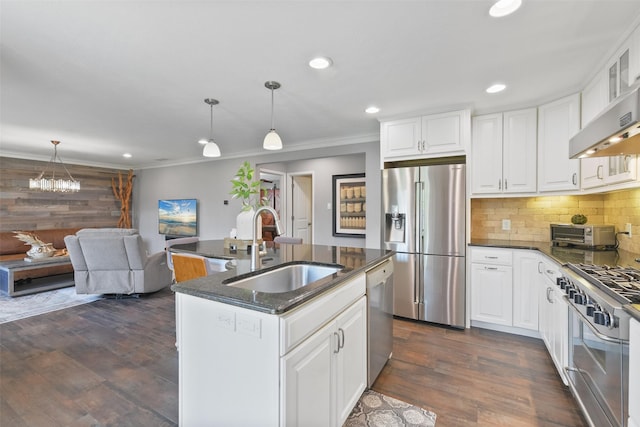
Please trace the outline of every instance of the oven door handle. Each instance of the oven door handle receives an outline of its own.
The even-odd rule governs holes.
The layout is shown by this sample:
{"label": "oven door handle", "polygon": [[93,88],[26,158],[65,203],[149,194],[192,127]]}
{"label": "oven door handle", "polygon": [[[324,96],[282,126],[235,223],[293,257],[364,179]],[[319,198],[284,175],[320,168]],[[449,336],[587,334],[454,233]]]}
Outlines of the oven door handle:
{"label": "oven door handle", "polygon": [[593,327],[590,322],[588,318],[569,303],[568,300],[569,299],[567,295],[565,295],[564,298],[567,299],[567,303],[569,307],[572,311],[580,317],[584,324],[586,324],[594,335],[598,338],[604,341],[617,344],[626,344],[630,341],[621,339],[606,336]]}

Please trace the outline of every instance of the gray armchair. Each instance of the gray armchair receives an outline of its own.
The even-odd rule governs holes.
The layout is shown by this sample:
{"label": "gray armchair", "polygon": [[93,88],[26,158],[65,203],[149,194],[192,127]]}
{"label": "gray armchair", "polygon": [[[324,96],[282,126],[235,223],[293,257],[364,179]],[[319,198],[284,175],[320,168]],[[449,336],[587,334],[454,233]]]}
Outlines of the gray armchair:
{"label": "gray armchair", "polygon": [[76,290],[77,294],[133,294],[155,292],[171,284],[173,275],[167,265],[167,260],[165,252],[159,252],[147,257],[142,239],[137,230],[133,229],[122,229],[106,228],[104,229],[81,229],[74,235],[68,235],[64,239],[74,271]]}

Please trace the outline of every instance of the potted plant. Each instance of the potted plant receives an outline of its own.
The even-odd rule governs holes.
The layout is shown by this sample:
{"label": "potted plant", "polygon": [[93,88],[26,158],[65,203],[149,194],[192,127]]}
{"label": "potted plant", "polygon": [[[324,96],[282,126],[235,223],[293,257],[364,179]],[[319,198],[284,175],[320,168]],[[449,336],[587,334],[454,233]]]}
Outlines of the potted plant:
{"label": "potted plant", "polygon": [[[248,240],[252,239],[253,226],[252,222],[255,211],[258,207],[262,205],[264,200],[260,196],[260,180],[254,180],[255,170],[248,161],[245,161],[238,170],[233,180],[231,180],[232,186],[230,193],[233,198],[242,200],[242,210],[238,215],[236,220],[237,238],[243,240]],[[258,228],[258,236],[261,236],[261,221],[259,221]]]}

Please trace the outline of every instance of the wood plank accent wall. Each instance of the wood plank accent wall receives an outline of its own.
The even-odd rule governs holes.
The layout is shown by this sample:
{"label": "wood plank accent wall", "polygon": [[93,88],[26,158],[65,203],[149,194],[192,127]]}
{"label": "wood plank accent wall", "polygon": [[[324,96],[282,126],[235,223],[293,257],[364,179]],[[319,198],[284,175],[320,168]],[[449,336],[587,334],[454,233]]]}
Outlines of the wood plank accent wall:
{"label": "wood plank accent wall", "polygon": [[[76,193],[55,193],[35,191],[28,188],[30,178],[35,178],[47,166],[47,162],[4,157],[0,157],[0,231],[29,230],[67,228],[102,227],[116,227],[120,213],[120,205],[114,196],[111,187],[111,179],[121,172],[126,175],[127,171],[96,167],[65,164],[74,178],[81,182],[81,190]],[[56,175],[63,172],[59,164],[56,170]]]}

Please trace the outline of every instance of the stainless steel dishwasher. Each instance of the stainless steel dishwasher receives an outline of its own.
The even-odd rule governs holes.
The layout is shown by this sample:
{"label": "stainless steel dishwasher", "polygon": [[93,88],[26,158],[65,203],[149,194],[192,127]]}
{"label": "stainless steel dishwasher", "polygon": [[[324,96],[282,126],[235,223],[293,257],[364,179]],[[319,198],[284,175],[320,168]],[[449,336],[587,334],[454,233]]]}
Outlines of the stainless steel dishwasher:
{"label": "stainless steel dishwasher", "polygon": [[367,342],[368,346],[368,386],[370,388],[391,356],[393,341],[393,263],[392,259],[388,259],[367,272],[367,320],[368,326]]}

